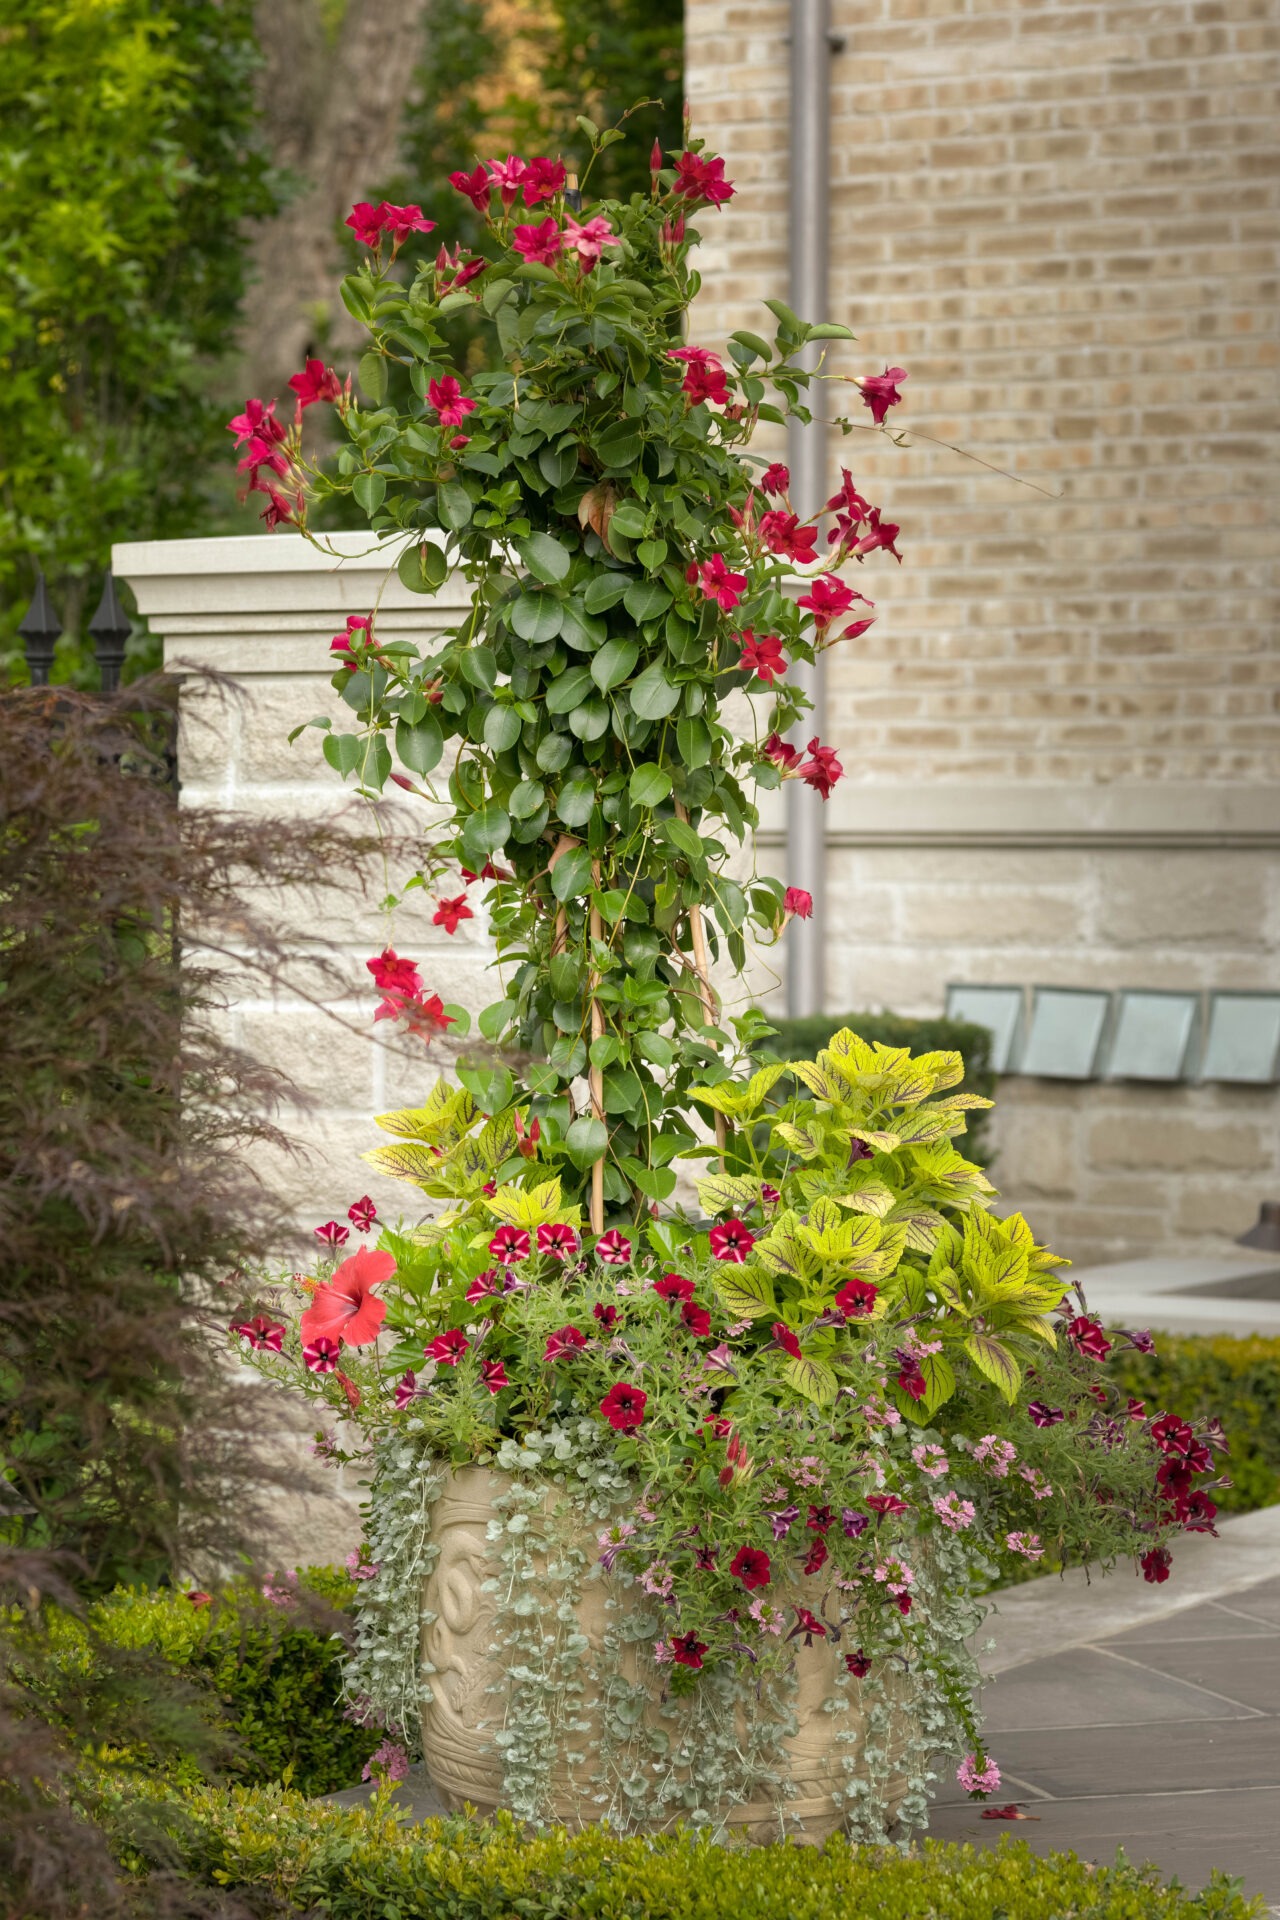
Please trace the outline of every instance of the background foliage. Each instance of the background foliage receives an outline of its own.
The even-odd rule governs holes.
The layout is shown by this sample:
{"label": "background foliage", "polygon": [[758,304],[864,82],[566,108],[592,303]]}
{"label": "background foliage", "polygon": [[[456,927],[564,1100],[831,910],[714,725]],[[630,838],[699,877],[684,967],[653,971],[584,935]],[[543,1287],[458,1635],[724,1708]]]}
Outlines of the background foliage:
{"label": "background foliage", "polygon": [[1115,1355],[1111,1370],[1120,1389],[1146,1401],[1149,1408],[1168,1408],[1195,1424],[1216,1415],[1222,1420],[1232,1452],[1224,1464],[1233,1484],[1214,1497],[1226,1513],[1250,1511],[1280,1501],[1280,1338],[1155,1334],[1155,1352],[1147,1356],[1131,1349]]}

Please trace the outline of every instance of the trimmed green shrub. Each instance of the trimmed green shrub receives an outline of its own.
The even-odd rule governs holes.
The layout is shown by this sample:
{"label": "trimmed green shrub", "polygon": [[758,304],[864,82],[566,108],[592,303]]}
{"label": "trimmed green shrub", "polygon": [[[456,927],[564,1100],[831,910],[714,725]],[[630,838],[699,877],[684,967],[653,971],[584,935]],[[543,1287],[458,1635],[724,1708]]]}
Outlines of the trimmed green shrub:
{"label": "trimmed green shrub", "polygon": [[1248,1512],[1280,1501],[1280,1338],[1156,1334],[1156,1352],[1146,1355],[1130,1350],[1115,1355],[1110,1368],[1117,1387],[1145,1401],[1150,1409],[1168,1410],[1195,1424],[1217,1417],[1223,1424],[1231,1450],[1224,1464],[1232,1485],[1213,1495],[1224,1512]]}
{"label": "trimmed green shrub", "polygon": [[[287,1900],[289,1911],[323,1912],[329,1920],[545,1920],[878,1920],[1036,1920],[1069,1915],[1075,1920],[1249,1920],[1261,1910],[1221,1875],[1198,1896],[1121,1861],[1098,1869],[1070,1854],[1037,1858],[1024,1842],[1007,1839],[992,1851],[931,1843],[909,1856],[892,1849],[858,1849],[839,1839],[822,1847],[721,1848],[685,1832],[650,1840],[597,1829],[573,1835],[558,1827],[532,1835],[507,1815],[482,1824],[454,1818],[406,1826],[384,1799],[360,1808],[317,1807],[288,1792],[222,1793],[207,1790],[145,1813],[167,1831],[188,1874],[232,1892]],[[142,1871],[157,1859],[155,1840],[145,1844],[127,1838],[141,1808],[122,1800],[111,1815],[124,1862]]]}
{"label": "trimmed green shrub", "polygon": [[[91,1608],[89,1626],[103,1647],[157,1653],[171,1670],[207,1689],[209,1710],[225,1737],[222,1770],[245,1786],[285,1781],[305,1794],[323,1794],[358,1782],[364,1764],[382,1736],[379,1730],[357,1726],[342,1715],[340,1658],[345,1644],[343,1608],[350,1604],[355,1584],[341,1568],[313,1567],[300,1571],[295,1595],[284,1608],[270,1604],[248,1581],[237,1581],[220,1591],[208,1605],[195,1605],[180,1591],[117,1590]],[[94,1657],[91,1639],[71,1616],[60,1616],[55,1627],[62,1680],[73,1685],[78,1671]],[[120,1758],[191,1786],[202,1777],[199,1763],[133,1745]]]}
{"label": "trimmed green shrub", "polygon": [[[988,1029],[977,1024],[945,1018],[912,1018],[890,1013],[822,1014],[794,1019],[776,1018],[766,1013],[776,1036],[764,1039],[755,1050],[760,1058],[810,1059],[828,1045],[832,1035],[847,1026],[868,1042],[907,1048],[914,1054],[936,1051],[959,1051],[965,1063],[964,1090],[991,1099],[995,1096],[997,1076],[991,1066],[992,1035]],[[978,1110],[968,1114],[968,1129],[959,1146],[965,1157],[985,1167],[991,1163],[987,1139],[988,1113]]]}

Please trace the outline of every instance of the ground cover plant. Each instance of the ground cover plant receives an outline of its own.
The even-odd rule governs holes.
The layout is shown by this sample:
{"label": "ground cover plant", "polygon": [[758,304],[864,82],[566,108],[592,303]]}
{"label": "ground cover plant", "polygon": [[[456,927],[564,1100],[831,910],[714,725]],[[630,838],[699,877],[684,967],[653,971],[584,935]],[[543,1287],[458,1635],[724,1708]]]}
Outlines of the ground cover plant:
{"label": "ground cover plant", "polygon": [[[433,1564],[432,1503],[455,1465],[493,1469],[488,1556],[505,1675],[496,1736],[508,1805],[531,1820],[546,1817],[554,1764],[581,1767],[581,1801],[625,1826],[687,1814],[705,1822],[764,1793],[784,1828],[797,1654],[834,1653],[825,1709],[838,1726],[838,1807],[858,1835],[921,1824],[939,1757],[979,1796],[999,1785],[973,1706],[975,1597],[998,1552],[1168,1573],[1177,1531],[1212,1526],[1220,1431],[1126,1405],[1104,1366],[1114,1348],[1024,1219],[997,1217],[993,1185],[957,1143],[989,1100],[964,1088],[961,1055],[832,1032],[813,1058],[756,1059],[769,1028],[744,999],[722,1004],[710,971],[813,911],[808,894],[728,860],[756,825],[755,789],[799,779],[822,805],[844,771],[831,747],[809,733],[792,663],[868,640],[874,607],[841,573],[898,558],[899,530],[846,469],[827,502],[793,501],[787,468],[752,446],[757,431],[832,405],[833,377],[801,356],[849,333],[768,301],[771,338],[741,329],[720,355],[688,337],[698,227],[734,194],[722,162],[691,138],[650,155],[648,190],[586,205],[559,158],[496,158],[450,180],[483,221],[483,250],[434,249],[421,207],[358,203],[348,221],[367,256],[342,293],[371,340],[351,379],[315,360],[293,377],[293,421],[257,397],[229,424],[269,525],[308,526],[319,503],[353,502],[412,592],[435,593],[452,567],[472,588],[464,617],[429,645],[383,638],[376,604],[333,639],[334,683],[351,721],[322,717],[295,730],[365,795],[447,793],[450,821],[405,885],[430,888],[446,934],[487,909],[501,991],[479,1017],[479,1040],[417,1106],[385,1114],[368,1162],[416,1190],[412,1216],[383,1221],[363,1195],[320,1225],[312,1270],[246,1285],[231,1336],[252,1363],[361,1427],[375,1468],[350,1698],[388,1731],[387,1771],[404,1766],[422,1704],[421,1583]],[[391,941],[367,962],[383,1018],[422,1038],[467,1035],[468,1021]],[[890,367],[846,386],[865,409],[846,431],[883,431],[908,376]],[[499,365],[474,376],[450,357],[445,323],[462,312],[491,329]],[[307,463],[303,434],[313,406],[333,406],[346,440],[329,475]],[[578,1625],[584,1589],[604,1580],[612,1612],[597,1656]],[[744,689],[753,705],[745,733],[727,725],[724,698]],[[623,137],[581,122],[597,155]]]}
{"label": "ground cover plant", "polygon": [[[198,1881],[286,1902],[289,1911],[321,1911],[335,1920],[501,1920],[517,1911],[526,1920],[807,1920],[841,1920],[864,1915],[880,1920],[1019,1920],[1251,1920],[1261,1908],[1221,1876],[1200,1894],[1161,1884],[1155,1873],[1124,1864],[1096,1867],[1067,1854],[1040,1859],[1024,1844],[1007,1840],[992,1852],[929,1843],[915,1856],[832,1841],[825,1848],[723,1849],[687,1833],[648,1842],[598,1830],[570,1837],[562,1827],[533,1837],[504,1815],[485,1825],[455,1819],[405,1826],[384,1800],[362,1809],[319,1808],[287,1793],[221,1794],[207,1792],[147,1813],[154,1831],[168,1829],[184,1869]],[[130,1809],[127,1801],[116,1808],[117,1845],[138,1865],[164,1856],[154,1842],[129,1845]]]}

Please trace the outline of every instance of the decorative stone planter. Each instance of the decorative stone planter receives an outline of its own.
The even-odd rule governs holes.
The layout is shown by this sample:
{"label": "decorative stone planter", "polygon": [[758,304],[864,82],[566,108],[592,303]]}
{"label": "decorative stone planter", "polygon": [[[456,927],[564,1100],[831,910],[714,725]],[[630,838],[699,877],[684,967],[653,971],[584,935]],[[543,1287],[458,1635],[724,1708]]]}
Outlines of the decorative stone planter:
{"label": "decorative stone planter", "polygon": [[[493,1742],[502,1719],[502,1664],[492,1647],[495,1604],[483,1585],[494,1573],[485,1532],[495,1516],[494,1496],[509,1481],[485,1468],[469,1467],[448,1474],[433,1509],[432,1536],[440,1551],[425,1583],[423,1653],[433,1698],[422,1709],[426,1771],[443,1804],[456,1812],[468,1804],[487,1815],[505,1804],[502,1755]],[[761,1842],[781,1838],[779,1806],[784,1806],[789,1837],[817,1845],[843,1827],[845,1816],[834,1796],[852,1785],[846,1754],[858,1747],[867,1722],[857,1682],[849,1683],[849,1712],[823,1711],[835,1688],[840,1652],[825,1638],[807,1646],[796,1640],[796,1732],[783,1743],[794,1793],[784,1801],[762,1796],[732,1807],[709,1810],[727,1826]],[[576,1624],[590,1646],[579,1718],[591,1730],[567,1736],[579,1754],[599,1738],[601,1669],[609,1614],[607,1583],[596,1579],[582,1589]],[[571,1766],[564,1750],[556,1752],[550,1769],[547,1816],[574,1828],[605,1818],[608,1808],[594,1804],[588,1783],[595,1763]],[[911,1726],[909,1692],[903,1676],[888,1674],[884,1692],[891,1708],[889,1729],[879,1739],[897,1767]],[[877,1785],[892,1820],[907,1790],[902,1772]],[[633,1644],[622,1653],[621,1672],[634,1683],[640,1668]],[[596,1556],[596,1528],[584,1524],[577,1540],[592,1562]],[[871,1779],[861,1755],[852,1779]],[[666,1821],[639,1823],[653,1828],[675,1824],[675,1811]]]}

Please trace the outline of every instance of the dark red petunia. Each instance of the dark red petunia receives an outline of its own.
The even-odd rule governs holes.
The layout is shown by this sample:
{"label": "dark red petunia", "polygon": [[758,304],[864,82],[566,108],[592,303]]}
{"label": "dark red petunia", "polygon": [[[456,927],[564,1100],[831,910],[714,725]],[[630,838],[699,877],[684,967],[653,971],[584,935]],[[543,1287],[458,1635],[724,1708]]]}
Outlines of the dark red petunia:
{"label": "dark red petunia", "polygon": [[871,1671],[872,1661],[861,1647],[857,1651],[844,1656],[845,1664],[848,1671],[853,1677],[860,1679],[864,1677]]}
{"label": "dark red petunia", "polygon": [[455,1366],[471,1344],[466,1334],[460,1329],[450,1329],[433,1339],[424,1349],[424,1357],[435,1361],[438,1366]]}
{"label": "dark red petunia", "polygon": [[1107,1338],[1099,1322],[1086,1315],[1080,1315],[1069,1321],[1064,1330],[1068,1339],[1078,1352],[1099,1361],[1105,1359],[1112,1349],[1112,1344]]}
{"label": "dark red petunia", "polygon": [[504,1363],[500,1358],[482,1362],[481,1369],[482,1380],[491,1395],[496,1395],[511,1384],[506,1376]]}
{"label": "dark red petunia", "polygon": [[627,1383],[619,1382],[610,1388],[600,1403],[600,1410],[614,1431],[630,1431],[638,1428],[643,1422],[648,1396],[643,1390]]}
{"label": "dark red petunia", "polygon": [[800,1344],[797,1335],[784,1323],[779,1321],[772,1324],[771,1330],[773,1341],[792,1357],[798,1359],[802,1357]]}
{"label": "dark red petunia", "polygon": [[707,1644],[700,1641],[693,1631],[672,1638],[669,1643],[674,1663],[697,1670],[702,1668],[703,1662],[702,1657],[707,1650]]}
{"label": "dark red petunia", "polygon": [[792,1638],[803,1632],[806,1644],[811,1646],[813,1637],[827,1638],[827,1627],[810,1610],[798,1605],[795,1610],[797,1617],[796,1625],[787,1637]]}
{"label": "dark red petunia", "polygon": [[231,1331],[245,1339],[252,1348],[259,1351],[281,1352],[285,1329],[283,1325],[270,1320],[267,1316],[260,1314],[248,1319],[231,1323]]}
{"label": "dark red petunia", "polygon": [[490,1241],[488,1252],[503,1265],[517,1264],[528,1258],[531,1248],[530,1236],[526,1230],[509,1225],[499,1227]]}
{"label": "dark red petunia", "polygon": [[315,1235],[327,1244],[335,1248],[340,1247],[349,1239],[349,1228],[343,1226],[336,1221],[331,1220],[313,1230]]}
{"label": "dark red petunia", "polygon": [[810,1504],[806,1523],[807,1529],[823,1534],[827,1532],[833,1523],[834,1515],[831,1506]]}
{"label": "dark red petunia", "polygon": [[598,1302],[593,1307],[593,1316],[600,1324],[605,1333],[612,1332],[618,1321],[618,1309],[612,1305]]}
{"label": "dark red petunia", "polygon": [[694,1336],[699,1338],[706,1337],[711,1332],[711,1317],[708,1310],[691,1302],[685,1302],[681,1309],[681,1320],[684,1325]]}
{"label": "dark red petunia", "polygon": [[834,1298],[835,1307],[847,1318],[865,1318],[873,1312],[879,1291],[873,1283],[855,1279],[836,1291]]}
{"label": "dark red petunia", "polygon": [[741,1581],[749,1591],[771,1584],[771,1557],[761,1549],[743,1546],[736,1553],[729,1567],[730,1574]]}
{"label": "dark red petunia", "polygon": [[867,1506],[880,1516],[895,1516],[908,1510],[907,1504],[896,1495],[890,1494],[874,1494],[867,1497]]}
{"label": "dark red petunia", "polygon": [[669,1302],[677,1301],[686,1302],[692,1300],[695,1292],[695,1282],[675,1273],[666,1273],[657,1281],[653,1283],[653,1291],[661,1298]]}
{"label": "dark red petunia", "polygon": [[755,1237],[742,1221],[731,1219],[712,1228],[709,1235],[710,1252],[717,1260],[737,1264],[743,1264],[755,1243]]}
{"label": "dark red petunia", "polygon": [[1169,1579],[1172,1560],[1168,1550],[1163,1547],[1151,1549],[1141,1557],[1140,1564],[1145,1582],[1159,1584]]}
{"label": "dark red petunia", "polygon": [[1028,1415],[1038,1428],[1046,1428],[1058,1423],[1065,1419],[1064,1409],[1053,1409],[1043,1402],[1038,1400],[1030,1403],[1027,1408]]}
{"label": "dark red petunia", "polygon": [[567,1260],[579,1250],[579,1239],[574,1229],[564,1223],[544,1223],[537,1228],[536,1237],[537,1252],[563,1262]]}
{"label": "dark red petunia", "polygon": [[818,1537],[813,1540],[802,1566],[802,1572],[807,1575],[811,1575],[821,1570],[828,1558],[828,1549],[824,1539]]}

